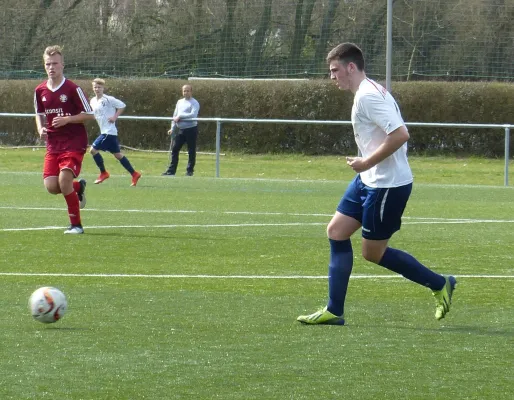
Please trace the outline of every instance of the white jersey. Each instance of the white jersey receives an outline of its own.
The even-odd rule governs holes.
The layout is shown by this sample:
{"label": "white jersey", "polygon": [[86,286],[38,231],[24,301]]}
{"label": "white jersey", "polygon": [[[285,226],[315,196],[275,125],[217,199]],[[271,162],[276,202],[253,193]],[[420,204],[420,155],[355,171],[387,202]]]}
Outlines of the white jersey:
{"label": "white jersey", "polygon": [[[354,98],[351,117],[356,142],[363,158],[369,157],[384,141],[386,136],[404,124],[398,105],[392,96],[384,87],[370,79],[366,78],[360,84]],[[364,185],[375,188],[385,188],[403,186],[412,182],[413,178],[407,157],[407,142],[401,148],[378,164],[366,171],[359,174]]]}
{"label": "white jersey", "polygon": [[112,96],[106,95],[104,94],[99,100],[95,95],[90,101],[91,106],[94,112],[95,118],[100,128],[100,133],[103,134],[113,135],[117,135],[117,129],[115,123],[109,122],[108,119],[116,114],[117,109],[121,109],[126,107],[126,104],[120,100]]}

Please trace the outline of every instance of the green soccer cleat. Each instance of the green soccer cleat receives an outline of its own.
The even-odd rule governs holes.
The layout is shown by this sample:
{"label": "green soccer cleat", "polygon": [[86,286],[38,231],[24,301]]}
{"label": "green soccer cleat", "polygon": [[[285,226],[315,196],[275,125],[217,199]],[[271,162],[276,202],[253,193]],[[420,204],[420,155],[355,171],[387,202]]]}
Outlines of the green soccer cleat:
{"label": "green soccer cleat", "polygon": [[344,325],[345,322],[343,317],[339,317],[335,315],[328,311],[326,306],[324,308],[312,314],[308,315],[302,315],[297,318],[297,322],[298,321],[303,324],[315,325],[319,324],[332,325]]}
{"label": "green soccer cleat", "polygon": [[446,281],[444,286],[441,290],[432,292],[436,300],[436,308],[435,319],[439,320],[443,319],[450,310],[452,299],[453,292],[455,288],[457,282],[454,276],[444,276]]}

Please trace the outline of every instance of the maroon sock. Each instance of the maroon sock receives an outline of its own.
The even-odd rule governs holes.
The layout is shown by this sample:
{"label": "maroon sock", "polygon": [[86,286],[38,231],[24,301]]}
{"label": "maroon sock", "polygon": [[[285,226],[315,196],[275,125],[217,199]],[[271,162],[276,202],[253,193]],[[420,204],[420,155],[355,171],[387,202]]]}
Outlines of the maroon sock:
{"label": "maroon sock", "polygon": [[81,225],[80,210],[78,195],[77,195],[76,191],[74,191],[69,194],[65,196],[64,197],[66,201],[68,208],[68,212],[70,220],[71,225]]}
{"label": "maroon sock", "polygon": [[81,186],[79,181],[73,181],[73,188],[75,192],[79,192]]}

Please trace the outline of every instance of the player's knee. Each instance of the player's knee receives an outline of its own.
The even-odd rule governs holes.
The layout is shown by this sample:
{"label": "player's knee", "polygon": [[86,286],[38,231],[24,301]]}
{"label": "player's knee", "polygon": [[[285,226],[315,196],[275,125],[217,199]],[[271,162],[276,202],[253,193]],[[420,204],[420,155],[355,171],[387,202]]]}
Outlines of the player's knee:
{"label": "player's knee", "polygon": [[383,255],[383,251],[380,249],[369,247],[364,246],[362,249],[362,255],[364,259],[370,262],[377,264],[379,263]]}
{"label": "player's knee", "polygon": [[329,223],[326,230],[328,238],[334,240],[344,240],[348,239],[348,237],[344,237],[343,233],[341,229],[338,225],[333,223]]}
{"label": "player's knee", "polygon": [[335,228],[332,224],[328,224],[326,229],[327,237],[332,239],[335,234]]}
{"label": "player's knee", "polygon": [[98,153],[98,151],[92,147],[90,147],[90,151],[89,149],[90,154],[94,156],[94,155]]}
{"label": "player's knee", "polygon": [[60,189],[59,187],[51,186],[46,186],[46,189],[48,193],[55,195],[60,193]]}

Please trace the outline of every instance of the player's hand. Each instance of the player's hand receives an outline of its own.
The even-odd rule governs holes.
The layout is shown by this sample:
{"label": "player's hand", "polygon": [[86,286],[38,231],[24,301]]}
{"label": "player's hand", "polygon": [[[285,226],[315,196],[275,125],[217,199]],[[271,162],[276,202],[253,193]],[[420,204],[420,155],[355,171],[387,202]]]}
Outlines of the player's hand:
{"label": "player's hand", "polygon": [[48,135],[47,134],[47,128],[44,127],[40,129],[39,133],[40,139],[44,141],[46,140]]}
{"label": "player's hand", "polygon": [[68,125],[68,118],[66,117],[54,117],[52,121],[52,126],[57,128],[60,127],[65,126],[67,123]]}
{"label": "player's hand", "polygon": [[167,131],[168,135],[171,135],[173,131],[172,129],[171,129]]}
{"label": "player's hand", "polygon": [[366,160],[361,157],[346,157],[346,161],[347,165],[351,167],[355,172],[360,173],[365,171],[369,169],[371,167],[367,164]]}
{"label": "player's hand", "polygon": [[108,119],[109,124],[110,123],[115,123],[115,122],[117,118],[114,116],[110,117]]}

